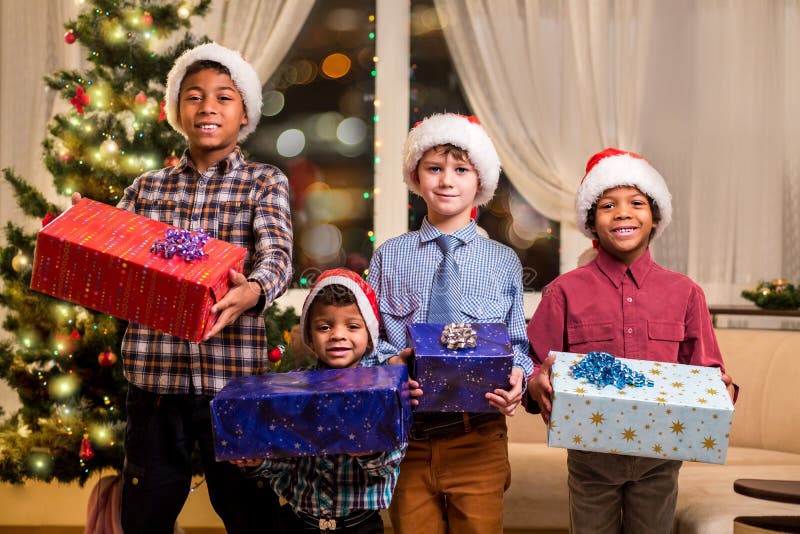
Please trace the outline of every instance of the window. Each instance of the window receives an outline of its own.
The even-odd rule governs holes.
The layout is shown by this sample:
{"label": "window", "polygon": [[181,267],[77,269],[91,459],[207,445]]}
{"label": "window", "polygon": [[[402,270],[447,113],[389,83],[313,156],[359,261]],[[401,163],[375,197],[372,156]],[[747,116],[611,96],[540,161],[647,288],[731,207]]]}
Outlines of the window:
{"label": "window", "polygon": [[328,0],[316,3],[285,60],[264,87],[263,115],[257,130],[244,146],[252,159],[275,164],[288,176],[292,193],[291,206],[294,232],[293,287],[306,287],[322,269],[344,266],[361,273],[367,269],[372,250],[373,130],[374,70],[375,40],[374,1],[354,0]]}

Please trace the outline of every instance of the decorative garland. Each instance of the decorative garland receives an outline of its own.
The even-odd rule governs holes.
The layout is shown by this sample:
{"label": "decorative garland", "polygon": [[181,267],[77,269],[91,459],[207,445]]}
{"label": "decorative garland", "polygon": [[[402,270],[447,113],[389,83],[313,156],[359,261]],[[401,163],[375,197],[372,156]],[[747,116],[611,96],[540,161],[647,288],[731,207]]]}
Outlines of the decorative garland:
{"label": "decorative garland", "polygon": [[784,279],[773,279],[771,282],[761,281],[754,289],[742,291],[741,296],[753,302],[760,308],[776,310],[788,310],[800,308],[800,289],[789,283]]}

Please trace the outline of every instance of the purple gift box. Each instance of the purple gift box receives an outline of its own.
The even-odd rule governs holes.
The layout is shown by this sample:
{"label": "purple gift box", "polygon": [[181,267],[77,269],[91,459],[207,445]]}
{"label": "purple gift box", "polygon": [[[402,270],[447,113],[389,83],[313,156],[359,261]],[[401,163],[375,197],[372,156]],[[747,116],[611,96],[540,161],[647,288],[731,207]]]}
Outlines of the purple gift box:
{"label": "purple gift box", "polygon": [[408,325],[408,333],[414,352],[412,374],[419,383],[423,393],[415,410],[421,412],[496,412],[485,397],[486,392],[509,388],[509,378],[513,365],[513,352],[506,325],[502,323],[472,323],[471,327],[478,334],[475,348],[449,349],[440,341],[445,324],[420,323]]}
{"label": "purple gift box", "polygon": [[344,369],[300,371],[234,378],[218,393],[211,403],[216,459],[220,460],[272,458],[377,452],[397,449],[406,444],[411,417],[406,366],[382,366]]}

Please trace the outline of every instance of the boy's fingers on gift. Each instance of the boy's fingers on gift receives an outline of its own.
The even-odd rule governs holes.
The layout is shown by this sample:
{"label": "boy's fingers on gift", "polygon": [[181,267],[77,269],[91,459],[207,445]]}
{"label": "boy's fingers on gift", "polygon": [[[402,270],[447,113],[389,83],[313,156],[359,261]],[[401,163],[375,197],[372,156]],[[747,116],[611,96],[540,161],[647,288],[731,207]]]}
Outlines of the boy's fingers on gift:
{"label": "boy's fingers on gift", "polygon": [[71,196],[71,204],[74,205],[78,203],[81,199],[82,197],[80,193],[78,192],[74,192]]}

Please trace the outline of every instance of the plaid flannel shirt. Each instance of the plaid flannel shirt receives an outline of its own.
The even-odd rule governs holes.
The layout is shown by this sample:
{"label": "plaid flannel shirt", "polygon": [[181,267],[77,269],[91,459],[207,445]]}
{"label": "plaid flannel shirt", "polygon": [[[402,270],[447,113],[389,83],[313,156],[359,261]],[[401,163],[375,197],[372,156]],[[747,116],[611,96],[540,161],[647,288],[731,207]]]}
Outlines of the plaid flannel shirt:
{"label": "plaid flannel shirt", "polygon": [[302,512],[317,518],[334,518],[347,516],[356,511],[388,509],[400,470],[400,463],[404,456],[406,447],[392,451],[360,456],[340,455],[314,456],[265,460],[263,464],[248,476],[266,478],[277,494],[285,499],[296,513]]}
{"label": "plaid flannel shirt", "polygon": [[188,393],[193,390],[200,394],[215,395],[232,377],[263,373],[268,365],[266,330],[262,314],[268,305],[285,291],[291,278],[292,231],[290,215],[288,179],[277,167],[261,163],[247,162],[238,148],[200,174],[185,151],[178,165],[146,173],[140,176],[127,188],[117,207],[190,231],[205,229],[211,236],[248,249],[243,273],[262,287],[260,302],[210,340],[200,343],[192,343],[131,322],[123,336],[122,350],[125,375],[129,382],[143,389],[162,394]]}

